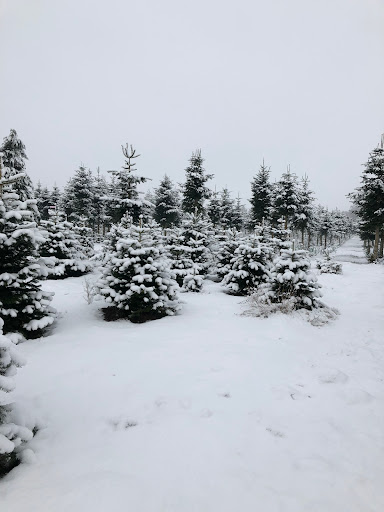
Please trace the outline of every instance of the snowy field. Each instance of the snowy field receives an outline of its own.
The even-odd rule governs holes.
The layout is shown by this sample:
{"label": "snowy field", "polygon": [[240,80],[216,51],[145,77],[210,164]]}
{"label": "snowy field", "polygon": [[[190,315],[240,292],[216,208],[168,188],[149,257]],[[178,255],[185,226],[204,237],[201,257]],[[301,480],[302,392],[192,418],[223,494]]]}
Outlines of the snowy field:
{"label": "snowy field", "polygon": [[[52,336],[19,345],[29,363],[18,372],[15,400],[43,420],[45,426],[31,443],[37,459],[32,463],[19,466],[0,482],[0,512],[236,512],[383,512],[384,504],[384,266],[357,264],[344,262],[342,275],[321,274],[325,302],[341,311],[339,319],[319,329],[297,317],[277,316],[266,319],[239,316],[244,309],[241,298],[226,295],[218,284],[206,281],[203,294],[185,294],[182,314],[140,325],[122,321],[107,323],[101,319],[98,302],[88,305],[83,297],[83,278],[46,282],[45,288],[55,291],[54,306],[63,313]],[[364,262],[360,240],[352,239],[338,253]]]}

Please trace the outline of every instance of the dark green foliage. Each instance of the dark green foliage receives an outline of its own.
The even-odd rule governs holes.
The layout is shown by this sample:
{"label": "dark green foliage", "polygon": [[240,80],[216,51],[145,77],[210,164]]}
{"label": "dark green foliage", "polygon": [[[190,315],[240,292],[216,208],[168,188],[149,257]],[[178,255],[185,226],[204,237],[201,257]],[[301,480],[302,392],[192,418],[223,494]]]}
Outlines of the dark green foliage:
{"label": "dark green foliage", "polygon": [[163,228],[168,228],[180,225],[180,203],[178,191],[173,186],[172,182],[169,177],[165,175],[159,186],[155,191],[154,198],[155,209],[154,210],[154,220]]}
{"label": "dark green foliage", "polygon": [[250,200],[251,206],[251,215],[253,227],[257,224],[269,219],[270,218],[272,202],[271,185],[269,182],[270,172],[270,168],[265,165],[264,160],[258,172],[251,183],[252,196]]}
{"label": "dark green foliage", "polygon": [[205,170],[203,167],[203,159],[201,155],[201,150],[198,150],[191,155],[190,164],[185,171],[186,173],[186,181],[183,187],[183,191],[182,208],[184,212],[202,214],[204,206],[204,201],[210,197],[211,192],[205,185],[206,182],[213,178],[213,174],[205,174]]}

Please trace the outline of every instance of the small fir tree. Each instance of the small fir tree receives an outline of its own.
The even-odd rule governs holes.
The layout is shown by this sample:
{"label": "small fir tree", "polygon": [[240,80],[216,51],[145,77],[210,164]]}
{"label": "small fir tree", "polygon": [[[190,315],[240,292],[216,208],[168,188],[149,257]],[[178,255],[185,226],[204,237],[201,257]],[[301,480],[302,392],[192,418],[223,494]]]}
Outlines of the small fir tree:
{"label": "small fir tree", "polygon": [[81,237],[76,233],[76,229],[73,224],[65,221],[63,222],[41,221],[41,227],[44,237],[44,241],[40,247],[40,254],[48,269],[48,274],[51,279],[63,279],[69,277],[76,277],[88,273],[92,268],[91,264],[87,261],[87,253],[89,249],[88,242],[85,246],[80,243]]}
{"label": "small fir tree", "polygon": [[269,262],[271,253],[271,249],[267,246],[263,244],[255,237],[250,244],[241,244],[235,251],[234,256],[231,261],[232,266],[230,271],[224,277],[222,284],[230,294],[243,296],[248,295],[257,289],[260,285],[269,279]]}
{"label": "small fir tree", "polygon": [[121,148],[125,159],[125,163],[120,171],[110,171],[114,180],[111,185],[111,193],[109,199],[110,206],[109,213],[113,222],[118,223],[124,214],[128,214],[132,217],[133,222],[137,224],[147,202],[144,200],[140,199],[140,194],[137,189],[139,185],[148,181],[148,178],[135,174],[136,170],[136,164],[135,159],[140,156],[133,147],[127,144]]}
{"label": "small fir tree", "polygon": [[13,185],[13,190],[18,196],[21,201],[34,199],[34,193],[32,181],[26,172],[26,167],[25,162],[28,158],[25,151],[25,146],[21,140],[18,137],[16,130],[11,129],[9,135],[3,139],[3,143],[0,147],[0,151],[3,157],[4,177],[7,178],[22,174],[22,175]]}
{"label": "small fir tree", "polygon": [[297,212],[299,203],[299,193],[297,180],[297,176],[288,169],[287,172],[283,174],[280,180],[276,184],[274,191],[274,202],[273,204],[275,216],[278,218],[284,218],[284,229],[288,229]]}
{"label": "small fir tree", "polygon": [[198,150],[193,153],[190,160],[190,164],[185,171],[186,173],[186,181],[183,187],[183,191],[182,208],[184,212],[192,214],[202,214],[204,210],[204,203],[207,198],[208,200],[212,192],[204,185],[214,176],[211,174],[206,174],[203,165],[203,159],[201,155],[201,150]]}
{"label": "small fir tree", "polygon": [[154,213],[154,220],[163,228],[168,228],[180,225],[180,204],[179,193],[174,187],[172,182],[169,177],[165,175],[159,186],[155,191],[154,196],[154,202],[155,206]]}
{"label": "small fir tree", "polygon": [[38,263],[38,247],[42,241],[42,237],[33,220],[33,212],[28,208],[29,201],[20,201],[17,194],[11,191],[1,194],[0,199],[0,317],[4,322],[4,332],[19,332],[29,339],[41,336],[46,328],[53,323],[55,310],[49,305],[54,293],[44,292],[41,288],[40,281],[42,269]]}
{"label": "small fir tree", "polygon": [[99,284],[100,295],[105,298],[108,305],[104,310],[105,320],[113,320],[121,318],[127,318],[132,322],[139,323],[160,318],[168,315],[172,315],[180,309],[177,293],[178,285],[171,277],[168,261],[164,256],[162,248],[151,245],[148,237],[143,241],[138,227],[132,226],[125,234],[131,237],[126,236],[117,240],[114,250],[104,271],[103,276]]}
{"label": "small fir tree", "polygon": [[15,344],[7,337],[3,335],[3,321],[0,317],[0,478],[10,471],[13,467],[18,466],[20,450],[23,444],[34,436],[32,432],[28,427],[17,425],[13,417],[13,405],[8,394],[15,389],[15,375],[18,367],[24,366],[24,361],[18,353]]}
{"label": "small fir tree", "polygon": [[264,160],[258,172],[251,183],[251,187],[252,195],[250,200],[251,206],[251,218],[253,227],[257,224],[269,219],[271,212],[272,202],[271,185],[269,181],[270,175],[270,167],[265,166]]}
{"label": "small fir tree", "polygon": [[308,252],[303,250],[296,250],[292,249],[282,249],[281,255],[276,258],[271,273],[271,278],[266,288],[267,290],[266,296],[273,303],[281,303],[288,300],[292,302],[294,309],[312,309],[321,306],[320,297],[321,297],[320,286],[315,275],[311,271],[311,263],[308,257]]}

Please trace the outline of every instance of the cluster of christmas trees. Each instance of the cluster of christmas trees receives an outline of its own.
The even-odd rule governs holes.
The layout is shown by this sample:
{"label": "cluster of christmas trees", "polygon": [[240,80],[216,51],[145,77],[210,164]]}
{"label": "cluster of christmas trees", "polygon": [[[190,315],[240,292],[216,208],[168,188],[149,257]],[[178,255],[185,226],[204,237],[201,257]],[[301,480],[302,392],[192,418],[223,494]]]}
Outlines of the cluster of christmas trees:
{"label": "cluster of christmas trees", "polygon": [[238,198],[235,202],[227,189],[214,193],[206,186],[212,176],[205,171],[200,150],[193,153],[186,171],[186,181],[179,190],[166,175],[154,192],[142,197],[138,187],[148,180],[136,171],[136,160],[139,156],[131,146],[123,146],[124,163],[121,170],[111,172],[111,179],[107,180],[98,172],[96,177],[82,165],[69,182],[63,193],[56,187],[50,192],[39,184],[35,190],[27,173],[25,146],[12,129],[0,148],[0,474],[16,464],[21,444],[33,435],[31,429],[16,423],[13,409],[5,396],[13,387],[13,375],[20,364],[15,343],[23,336],[27,338],[40,337],[55,320],[55,311],[51,305],[52,293],[43,291],[44,278],[59,279],[84,275],[92,269],[95,239],[101,240],[104,246],[103,257],[98,256],[102,274],[96,286],[99,297],[104,301],[103,313],[106,320],[125,318],[133,322],[143,322],[175,314],[180,308],[179,292],[201,292],[206,277],[220,281],[228,293],[244,296],[262,290],[264,301],[272,303],[292,299],[296,308],[312,309],[319,305],[319,287],[311,271],[306,251],[293,249],[291,239],[299,234],[302,246],[340,242],[352,232],[353,226],[349,218],[337,211],[331,212],[314,206],[307,178],[300,185],[296,176],[288,170],[276,184],[269,183],[269,169],[263,164],[252,184],[251,210],[247,211]]}
{"label": "cluster of christmas trees", "polygon": [[383,134],[380,146],[371,151],[368,160],[365,164],[361,179],[361,185],[352,193],[349,196],[354,204],[356,212],[360,219],[359,230],[360,235],[365,244],[370,261],[374,262],[383,257],[384,251],[384,136]]}
{"label": "cluster of christmas trees", "polygon": [[276,183],[270,182],[270,169],[263,163],[251,184],[250,209],[244,206],[239,197],[233,199],[229,190],[225,187],[222,191],[210,190],[207,185],[213,175],[206,173],[203,167],[203,160],[200,150],[193,153],[186,171],[185,183],[179,187],[175,186],[166,174],[158,187],[142,196],[138,186],[146,183],[148,179],[136,173],[136,161],[139,156],[132,147],[124,146],[123,151],[125,162],[120,171],[110,171],[110,179],[106,179],[98,169],[96,176],[82,165],[70,179],[62,194],[56,186],[50,191],[39,183],[34,194],[42,220],[48,220],[51,212],[60,211],[69,221],[89,227],[98,238],[103,238],[112,225],[120,221],[124,214],[129,213],[136,224],[140,215],[145,222],[153,220],[163,228],[179,227],[187,214],[202,213],[208,218],[215,229],[233,229],[250,231],[263,222],[276,225],[280,219],[284,220],[285,228],[291,230],[295,239],[300,240],[301,246],[307,249],[318,246],[328,247],[340,243],[348,236],[353,226],[350,216],[337,210],[331,211],[314,203],[314,195],[310,188],[307,176],[301,180],[288,169]]}

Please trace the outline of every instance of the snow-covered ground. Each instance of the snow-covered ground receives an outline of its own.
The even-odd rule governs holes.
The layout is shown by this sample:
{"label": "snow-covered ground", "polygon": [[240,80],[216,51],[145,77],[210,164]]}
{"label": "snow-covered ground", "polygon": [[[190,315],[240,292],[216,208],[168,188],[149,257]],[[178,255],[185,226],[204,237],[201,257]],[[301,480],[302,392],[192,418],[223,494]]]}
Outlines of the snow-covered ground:
{"label": "snow-covered ground", "polygon": [[[239,298],[226,295],[217,283],[205,282],[205,293],[182,295],[186,303],[180,315],[140,325],[122,321],[108,324],[101,319],[96,302],[89,307],[83,298],[82,277],[44,283],[46,288],[56,291],[55,305],[63,314],[52,336],[19,345],[29,364],[18,373],[15,400],[44,420],[46,425],[30,444],[37,456],[34,464],[22,464],[0,482],[0,512],[120,512],[383,512],[384,501],[384,266],[345,263],[343,275],[320,275],[326,303],[341,310],[339,319],[319,329],[299,318],[280,315],[266,319],[239,316],[244,308]],[[353,238],[338,254],[363,257],[360,241]]]}

